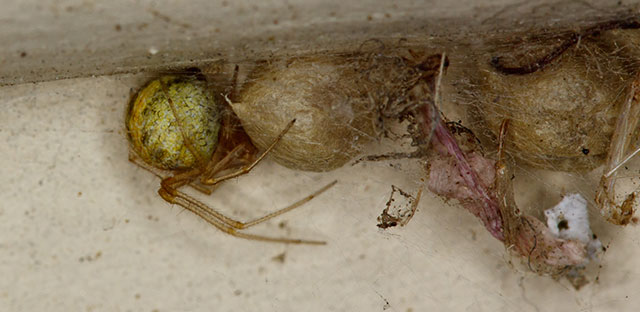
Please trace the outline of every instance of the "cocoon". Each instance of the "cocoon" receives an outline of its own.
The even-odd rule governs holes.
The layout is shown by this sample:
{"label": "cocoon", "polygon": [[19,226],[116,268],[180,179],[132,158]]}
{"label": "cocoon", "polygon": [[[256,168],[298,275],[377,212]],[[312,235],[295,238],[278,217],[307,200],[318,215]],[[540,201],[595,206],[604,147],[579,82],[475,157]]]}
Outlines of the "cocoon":
{"label": "cocoon", "polygon": [[311,171],[328,171],[342,166],[361,152],[363,145],[373,137],[375,125],[375,104],[368,95],[369,84],[363,80],[357,70],[344,59],[329,57],[310,57],[265,65],[258,68],[241,90],[235,103],[231,103],[232,108],[241,121],[246,132],[257,147],[264,149],[276,139],[285,124],[295,119],[295,124],[278,143],[270,154],[278,163],[290,168]]}
{"label": "cocoon", "polygon": [[510,119],[511,123],[506,147],[508,151],[527,163],[539,167],[567,171],[579,171],[593,168],[601,164],[606,156],[610,140],[630,76],[626,68],[618,58],[614,57],[598,42],[586,39],[581,43],[570,48],[543,68],[532,73],[521,75],[509,75],[501,73],[489,66],[487,62],[480,64],[478,71],[479,77],[475,91],[476,101],[474,110],[495,138],[499,131],[502,120]]}

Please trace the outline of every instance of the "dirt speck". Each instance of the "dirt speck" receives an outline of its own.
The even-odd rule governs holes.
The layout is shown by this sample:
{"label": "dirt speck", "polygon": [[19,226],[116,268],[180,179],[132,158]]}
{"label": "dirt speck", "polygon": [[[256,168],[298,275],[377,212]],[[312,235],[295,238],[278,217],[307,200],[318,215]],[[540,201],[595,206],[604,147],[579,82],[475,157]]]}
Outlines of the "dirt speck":
{"label": "dirt speck", "polygon": [[286,254],[285,252],[281,252],[283,253],[277,255],[273,257],[272,258],[273,261],[281,263],[284,263],[286,258]]}
{"label": "dirt speck", "polygon": [[567,230],[569,229],[569,225],[567,220],[560,220],[562,221],[558,222],[557,226],[559,230]]}
{"label": "dirt speck", "polygon": [[86,261],[89,262],[99,259],[102,255],[102,253],[100,250],[93,255],[88,255],[80,257],[78,260],[81,263]]}

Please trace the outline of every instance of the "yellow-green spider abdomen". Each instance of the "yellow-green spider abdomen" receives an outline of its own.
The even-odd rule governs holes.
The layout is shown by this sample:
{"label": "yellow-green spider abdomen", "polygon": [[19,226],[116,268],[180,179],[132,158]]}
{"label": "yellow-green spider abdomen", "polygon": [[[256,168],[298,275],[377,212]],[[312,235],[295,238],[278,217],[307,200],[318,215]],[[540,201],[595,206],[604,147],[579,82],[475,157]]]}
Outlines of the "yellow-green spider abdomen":
{"label": "yellow-green spider abdomen", "polygon": [[[131,142],[134,150],[145,162],[158,168],[170,170],[191,168],[197,165],[198,160],[208,162],[216,148],[221,124],[220,111],[220,106],[216,105],[214,98],[206,87],[206,83],[191,77],[166,76],[150,82],[137,94],[131,103],[127,119],[127,126]],[[194,156],[185,142],[185,136],[193,151],[199,155]],[[173,107],[168,99],[166,95],[170,97]]]}

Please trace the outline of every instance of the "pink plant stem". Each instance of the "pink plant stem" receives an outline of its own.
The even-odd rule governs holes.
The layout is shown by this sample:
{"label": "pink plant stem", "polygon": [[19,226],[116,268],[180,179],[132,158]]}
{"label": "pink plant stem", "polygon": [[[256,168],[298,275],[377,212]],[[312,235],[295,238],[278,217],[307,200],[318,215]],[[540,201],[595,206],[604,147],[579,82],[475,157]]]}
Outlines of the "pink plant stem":
{"label": "pink plant stem", "polygon": [[[444,146],[447,150],[448,154],[454,157],[459,173],[471,191],[476,195],[475,197],[482,202],[480,211],[471,211],[481,219],[489,232],[500,241],[504,241],[504,235],[502,225],[502,218],[497,200],[490,195],[485,185],[483,185],[474,169],[472,169],[455,139],[447,128],[435,109],[432,105],[424,105],[425,124],[430,120],[435,122],[433,130],[432,144]],[[432,127],[425,126],[422,131],[426,131]]]}

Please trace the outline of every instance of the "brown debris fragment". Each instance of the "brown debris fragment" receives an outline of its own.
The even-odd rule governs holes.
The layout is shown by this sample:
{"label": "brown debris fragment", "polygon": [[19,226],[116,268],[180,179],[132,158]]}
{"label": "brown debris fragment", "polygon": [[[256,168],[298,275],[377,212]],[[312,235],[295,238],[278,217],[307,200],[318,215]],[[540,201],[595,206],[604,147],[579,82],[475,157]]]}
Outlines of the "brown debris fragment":
{"label": "brown debris fragment", "polygon": [[[414,215],[421,197],[422,191],[420,189],[415,197],[405,192],[394,185],[392,185],[392,191],[384,209],[379,217],[377,218],[378,222],[377,226],[382,229],[386,229],[390,227],[394,227],[399,225],[402,226],[406,225]],[[393,195],[398,194],[403,197],[399,199]]]}
{"label": "brown debris fragment", "polygon": [[638,74],[632,84],[625,102],[619,113],[615,131],[611,140],[604,173],[600,181],[600,187],[596,195],[595,200],[599,207],[602,215],[611,223],[619,225],[625,225],[631,222],[635,210],[636,194],[635,192],[628,194],[623,202],[618,205],[615,200],[615,182],[618,168],[636,154],[634,153],[628,154],[640,119],[640,74]]}
{"label": "brown debris fragment", "polygon": [[[427,161],[431,164],[427,167],[429,177],[428,186],[431,191],[448,199],[457,199],[468,210],[479,218],[491,234],[499,240],[504,242],[506,249],[525,258],[530,269],[536,273],[560,276],[569,272],[580,276],[578,268],[589,261],[586,244],[580,241],[557,238],[543,222],[531,216],[523,215],[515,204],[513,194],[512,175],[504,155],[504,142],[508,125],[508,119],[503,122],[500,133],[499,159],[496,161],[489,159],[470,146],[461,148],[461,144],[446,126],[434,102],[428,102],[421,107],[419,113],[423,117],[416,119],[423,122],[419,126],[426,135],[433,133],[431,137],[432,154]],[[435,85],[430,91],[437,93]],[[462,144],[470,142],[466,140]]]}

